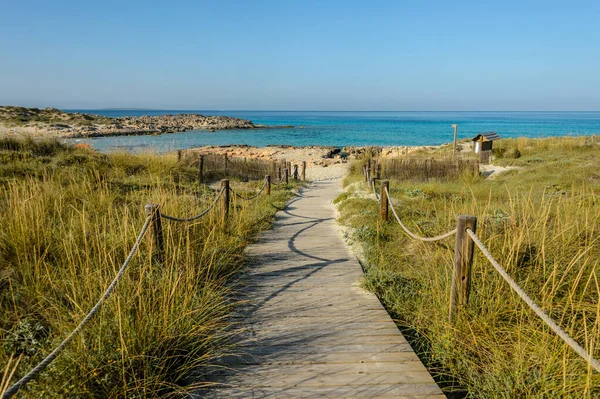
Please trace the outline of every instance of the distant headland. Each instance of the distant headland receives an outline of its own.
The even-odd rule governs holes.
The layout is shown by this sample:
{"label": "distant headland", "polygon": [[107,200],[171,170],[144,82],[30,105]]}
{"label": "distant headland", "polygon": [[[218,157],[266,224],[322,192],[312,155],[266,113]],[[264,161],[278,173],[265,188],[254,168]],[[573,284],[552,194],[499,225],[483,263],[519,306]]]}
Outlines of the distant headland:
{"label": "distant headland", "polygon": [[[257,129],[274,128],[274,126],[259,125],[244,119],[225,116],[207,116],[200,114],[185,114],[153,116],[125,117],[111,117],[75,112],[67,112],[54,108],[39,109],[14,106],[0,106],[0,133],[6,132],[52,136],[64,138],[81,138],[130,135],[147,135],[180,132],[191,130],[204,130],[211,131],[231,129]],[[278,126],[275,128],[289,128],[292,126]]]}

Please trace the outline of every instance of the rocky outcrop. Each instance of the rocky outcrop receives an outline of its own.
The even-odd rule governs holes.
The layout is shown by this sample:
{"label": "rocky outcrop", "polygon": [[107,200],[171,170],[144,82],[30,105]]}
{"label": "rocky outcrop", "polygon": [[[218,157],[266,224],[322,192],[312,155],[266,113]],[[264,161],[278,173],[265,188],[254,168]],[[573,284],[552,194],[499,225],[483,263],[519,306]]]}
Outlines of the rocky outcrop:
{"label": "rocky outcrop", "polygon": [[[17,107],[0,107],[0,126],[6,129],[21,130],[28,130],[35,129],[42,133],[52,134],[66,138],[75,138],[126,135],[138,135],[170,133],[191,130],[206,130],[211,131],[229,129],[246,129],[275,128],[271,126],[257,125],[248,120],[224,116],[207,116],[199,114],[170,114],[158,116],[124,117],[115,118],[81,113],[70,113],[51,108],[44,109]],[[279,128],[292,126],[276,126]]]}

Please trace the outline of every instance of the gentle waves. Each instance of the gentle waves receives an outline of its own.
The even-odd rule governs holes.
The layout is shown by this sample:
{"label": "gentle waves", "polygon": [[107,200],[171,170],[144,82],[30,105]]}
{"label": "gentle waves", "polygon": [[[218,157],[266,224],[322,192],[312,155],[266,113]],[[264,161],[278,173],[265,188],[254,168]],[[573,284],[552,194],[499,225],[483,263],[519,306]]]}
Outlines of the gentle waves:
{"label": "gentle waves", "polygon": [[276,126],[291,125],[295,128],[278,129],[201,131],[191,131],[153,136],[128,136],[82,139],[77,142],[87,142],[100,151],[121,150],[133,150],[149,148],[159,151],[166,151],[208,145],[244,144],[254,146],[279,145],[305,146],[309,145],[330,146],[366,146],[437,145],[453,141],[452,124],[459,124],[459,138],[470,138],[481,132],[495,131],[502,137],[540,137],[600,134],[600,112],[301,112],[279,111],[193,111],[189,110],[173,111],[119,110],[69,110],[115,117],[124,116],[159,115],[183,113],[200,113],[206,115],[223,115],[251,120],[256,124]]}

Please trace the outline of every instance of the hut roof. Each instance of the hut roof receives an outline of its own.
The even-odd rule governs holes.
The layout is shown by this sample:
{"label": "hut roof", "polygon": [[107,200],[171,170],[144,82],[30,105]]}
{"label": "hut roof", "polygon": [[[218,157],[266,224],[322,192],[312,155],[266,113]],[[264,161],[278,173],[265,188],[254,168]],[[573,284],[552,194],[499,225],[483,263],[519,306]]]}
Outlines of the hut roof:
{"label": "hut roof", "polygon": [[479,141],[480,137],[484,139],[481,141],[494,141],[502,138],[495,132],[485,132],[479,134],[472,139],[472,141]]}

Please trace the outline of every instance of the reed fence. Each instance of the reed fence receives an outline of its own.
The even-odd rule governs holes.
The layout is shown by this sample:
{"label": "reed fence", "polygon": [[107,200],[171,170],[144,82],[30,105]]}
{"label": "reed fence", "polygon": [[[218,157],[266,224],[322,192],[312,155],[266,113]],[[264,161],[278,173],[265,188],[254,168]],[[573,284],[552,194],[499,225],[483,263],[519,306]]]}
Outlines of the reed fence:
{"label": "reed fence", "polygon": [[374,159],[370,160],[364,165],[364,169],[369,173],[364,176],[373,177],[380,179],[388,179],[422,181],[427,181],[437,179],[455,179],[465,175],[478,175],[479,171],[479,162],[472,159],[456,159],[412,158],[395,158],[393,159],[382,160],[378,162]]}

